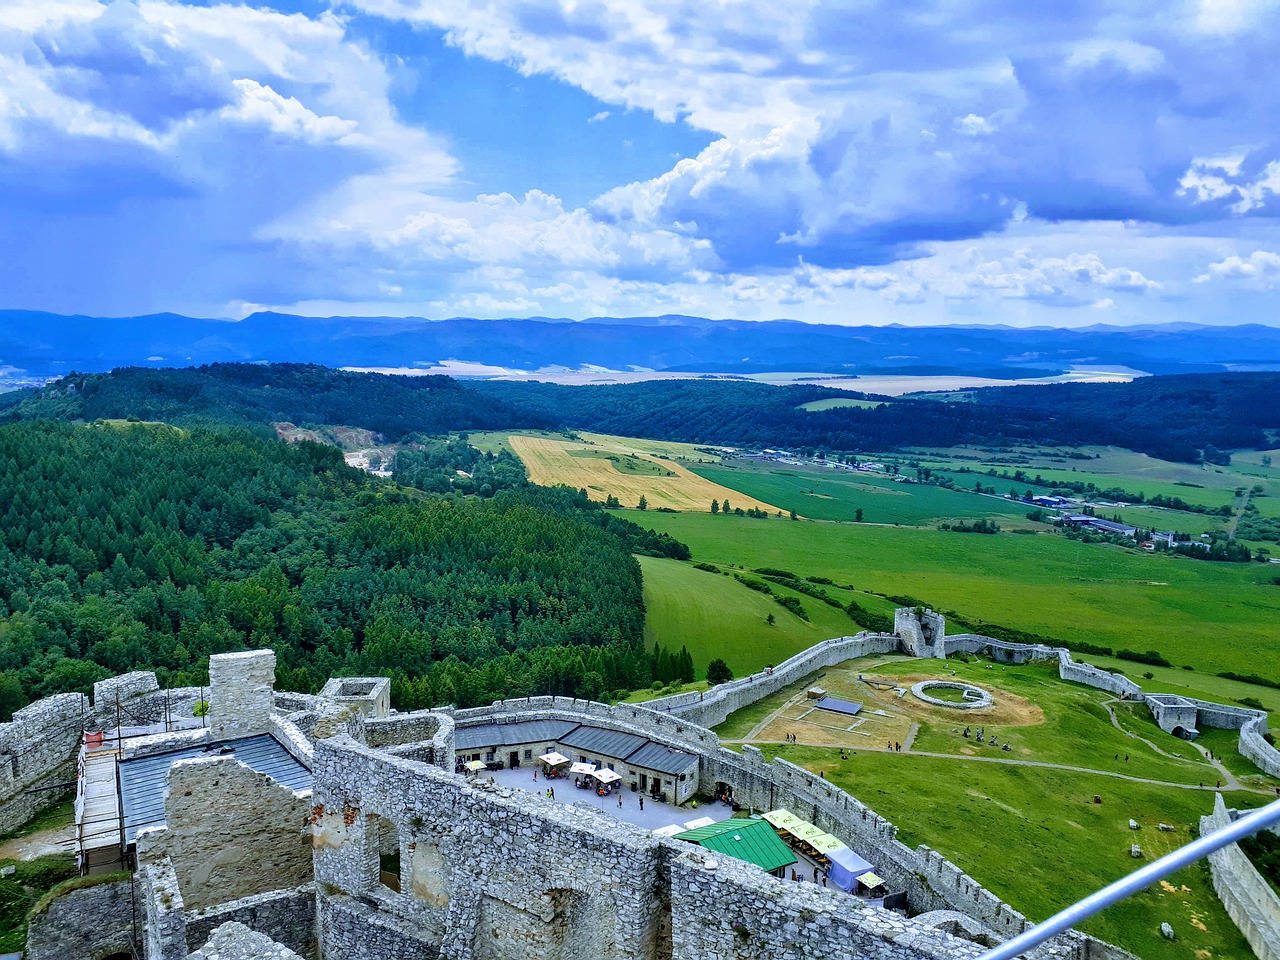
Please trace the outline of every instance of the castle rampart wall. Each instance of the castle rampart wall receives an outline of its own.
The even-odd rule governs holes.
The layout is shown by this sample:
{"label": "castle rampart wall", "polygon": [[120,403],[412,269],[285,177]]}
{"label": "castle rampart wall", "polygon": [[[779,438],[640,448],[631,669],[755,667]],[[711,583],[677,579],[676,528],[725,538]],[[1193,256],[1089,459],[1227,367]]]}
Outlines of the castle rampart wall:
{"label": "castle rampart wall", "polygon": [[[1228,912],[1260,960],[1280,960],[1280,898],[1236,844],[1231,844],[1208,856],[1214,887]],[[1231,821],[1221,794],[1216,794],[1213,814],[1201,818],[1201,834],[1205,835],[1228,825]]]}
{"label": "castle rampart wall", "polygon": [[644,705],[648,710],[678,716],[704,727],[714,727],[723,722],[733,712],[804,678],[817,671],[857,657],[896,651],[899,647],[899,639],[893,635],[862,632],[853,636],[835,638],[818,643],[768,670],[718,685],[705,692],[689,692],[650,701]]}
{"label": "castle rampart wall", "polygon": [[51,901],[45,910],[32,916],[29,922],[26,954],[27,960],[97,960],[118,953],[133,953],[133,883],[126,879],[102,883],[70,891]]}

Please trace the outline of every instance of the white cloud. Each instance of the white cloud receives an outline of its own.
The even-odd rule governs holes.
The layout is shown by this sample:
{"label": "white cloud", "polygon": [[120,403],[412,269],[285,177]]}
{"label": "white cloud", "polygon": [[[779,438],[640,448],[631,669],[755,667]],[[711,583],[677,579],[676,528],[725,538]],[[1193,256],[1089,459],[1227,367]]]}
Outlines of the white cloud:
{"label": "white cloud", "polygon": [[221,117],[239,122],[264,124],[276,134],[306,140],[313,143],[340,142],[358,128],[358,122],[333,116],[320,116],[304,106],[295,98],[282,96],[270,87],[247,77],[231,81],[239,96],[239,102],[232,106],[223,107]]}
{"label": "white cloud", "polygon": [[988,134],[994,132],[994,127],[987,118],[971,113],[956,120],[955,127],[957,131],[967,136],[976,136]]}
{"label": "white cloud", "polygon": [[1257,285],[1272,286],[1280,281],[1280,253],[1264,250],[1257,250],[1246,257],[1233,255],[1209,264],[1206,272],[1195,277],[1193,282],[1202,283],[1215,279],[1244,281]]}
{"label": "white cloud", "polygon": [[1235,199],[1228,207],[1236,214],[1245,214],[1266,205],[1270,198],[1280,194],[1280,161],[1271,161],[1251,180],[1241,171],[1245,158],[1242,154],[1214,158],[1195,158],[1179,182],[1179,194],[1192,196],[1195,202],[1202,203],[1227,199]]}
{"label": "white cloud", "polygon": [[587,118],[587,124],[593,124],[601,122],[607,119],[611,116],[611,112],[607,110],[602,110]]}

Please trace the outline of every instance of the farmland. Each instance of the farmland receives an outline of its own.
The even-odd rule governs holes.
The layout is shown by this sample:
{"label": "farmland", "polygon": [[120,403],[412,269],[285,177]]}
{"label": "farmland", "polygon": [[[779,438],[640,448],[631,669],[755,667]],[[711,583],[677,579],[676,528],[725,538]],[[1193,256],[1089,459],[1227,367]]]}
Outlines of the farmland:
{"label": "farmland", "polygon": [[1027,526],[1024,516],[1028,508],[1023,504],[925,484],[895,482],[891,476],[802,465],[793,467],[738,459],[718,465],[698,465],[693,468],[697,474],[713,482],[797,511],[803,517],[821,520],[854,521],[862,509],[864,520],[870,523],[920,525],[947,519],[972,519],[993,517],[1003,524],[1013,522]]}
{"label": "farmland", "polygon": [[[550,486],[561,484],[586,491],[592,499],[604,501],[608,495],[615,497],[625,506],[636,506],[643,495],[650,508],[668,508],[676,510],[708,510],[712,500],[730,500],[734,507],[751,508],[777,513],[781,508],[763,500],[742,494],[699,476],[681,464],[650,452],[653,447],[644,442],[598,435],[585,435],[580,439],[514,434],[506,440],[524,463],[533,482]],[[692,452],[691,445],[678,445]]]}
{"label": "farmland", "polygon": [[[1280,589],[1272,581],[1274,568],[1255,564],[1219,564],[1104,545],[1078,543],[1059,536],[961,535],[930,529],[752,519],[694,514],[627,514],[631,518],[688,543],[697,561],[790,569],[803,576],[818,575],[876,593],[917,598],[942,610],[956,610],[975,623],[993,622],[1056,639],[1138,651],[1157,650],[1176,666],[1189,665],[1209,674],[1228,671],[1280,676],[1280,651],[1275,646],[1272,627],[1280,611]],[[724,638],[707,637],[706,648],[717,649]],[[691,646],[695,661],[705,662]]]}

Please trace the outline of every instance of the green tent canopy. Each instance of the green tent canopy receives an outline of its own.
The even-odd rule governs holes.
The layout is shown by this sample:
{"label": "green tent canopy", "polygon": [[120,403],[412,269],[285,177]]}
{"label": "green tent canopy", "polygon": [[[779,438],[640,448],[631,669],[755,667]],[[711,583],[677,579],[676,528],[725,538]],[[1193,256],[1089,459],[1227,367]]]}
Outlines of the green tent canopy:
{"label": "green tent canopy", "polygon": [[768,822],[761,820],[736,818],[676,834],[674,838],[699,844],[703,847],[755,865],[768,872],[796,863],[797,859],[785,843],[780,840]]}

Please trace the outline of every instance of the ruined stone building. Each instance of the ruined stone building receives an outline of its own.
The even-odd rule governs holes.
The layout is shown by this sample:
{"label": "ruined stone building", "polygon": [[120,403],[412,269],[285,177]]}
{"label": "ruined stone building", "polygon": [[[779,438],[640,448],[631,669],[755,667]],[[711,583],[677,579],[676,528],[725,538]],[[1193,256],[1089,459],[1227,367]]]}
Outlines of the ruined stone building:
{"label": "ruined stone building", "polygon": [[[208,690],[159,691],[153,674],[134,673],[95,685],[93,700],[72,694],[31,705],[1,727],[0,823],[22,822],[35,806],[25,788],[80,770],[77,806],[83,867],[104,881],[65,893],[30,923],[30,960],[223,960],[257,958],[347,960],[500,960],[570,958],[704,960],[715,957],[898,960],[970,957],[1027,927],[1027,920],[934,851],[902,845],[895,826],[837,787],[781,759],[768,763],[755,749],[727,750],[704,724],[726,705],[712,697],[631,707],[549,697],[502,702],[485,708],[394,713],[386,678],[338,678],[316,696],[274,692],[274,653],[257,651],[212,657]],[[891,910],[840,891],[775,878],[748,864],[626,823],[570,796],[555,799],[456,772],[460,757],[524,762],[552,749],[613,765],[622,778],[677,799],[728,789],[749,810],[793,809],[859,852],[901,897],[905,910]],[[813,660],[897,648],[899,637],[862,635],[823,644],[755,680],[756,698],[814,669]],[[1050,941],[1029,957],[1093,960],[1128,957],[1127,953],[1074,932]],[[931,622],[928,631],[907,631],[911,645],[940,646],[943,626]],[[749,696],[738,683],[719,694],[740,700]],[[207,697],[208,717],[192,716]]]}

